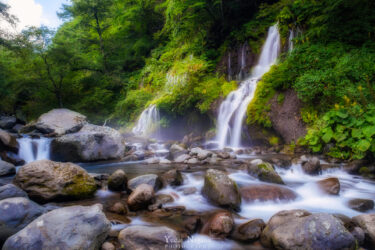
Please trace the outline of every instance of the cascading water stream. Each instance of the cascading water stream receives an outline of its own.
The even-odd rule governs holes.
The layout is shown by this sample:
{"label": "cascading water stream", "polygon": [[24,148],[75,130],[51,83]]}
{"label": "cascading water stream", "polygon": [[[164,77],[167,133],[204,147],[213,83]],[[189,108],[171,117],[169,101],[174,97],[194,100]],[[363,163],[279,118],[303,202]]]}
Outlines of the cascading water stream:
{"label": "cascading water stream", "polygon": [[50,159],[50,147],[51,139],[47,138],[40,138],[38,139],[34,138],[24,137],[19,139],[18,138],[19,147],[20,145],[18,154],[19,158],[23,159],[26,163],[29,163],[37,160]]}
{"label": "cascading water stream", "polygon": [[[258,63],[253,69],[250,77],[241,83],[240,87],[236,90],[231,92],[223,102],[220,107],[217,121],[218,123],[216,140],[219,148],[224,148],[225,146],[240,147],[241,143],[241,134],[243,121],[246,114],[247,107],[253,98],[256,89],[257,83],[264,74],[269,71],[270,67],[275,63],[280,51],[280,36],[278,30],[277,24],[269,28],[267,38],[262,50]],[[242,61],[242,52],[241,54],[241,63]]]}
{"label": "cascading water stream", "polygon": [[290,30],[288,41],[288,50],[291,51],[293,50],[294,46],[293,40],[295,37],[294,30]]}
{"label": "cascading water stream", "polygon": [[157,105],[151,105],[145,109],[141,114],[140,118],[138,120],[136,125],[132,130],[133,133],[140,136],[147,136],[154,132],[158,130],[160,121],[160,116],[159,111],[156,106]]}

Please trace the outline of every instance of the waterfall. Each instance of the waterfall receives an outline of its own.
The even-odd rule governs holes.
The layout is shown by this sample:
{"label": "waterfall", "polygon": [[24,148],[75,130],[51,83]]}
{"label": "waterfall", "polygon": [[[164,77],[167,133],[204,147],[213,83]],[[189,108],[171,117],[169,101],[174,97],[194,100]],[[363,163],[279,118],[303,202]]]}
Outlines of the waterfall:
{"label": "waterfall", "polygon": [[240,71],[238,75],[238,79],[240,80],[244,79],[247,73],[246,70],[246,42],[241,48],[241,50],[239,59]]}
{"label": "waterfall", "polygon": [[294,30],[290,30],[288,41],[288,51],[292,51],[294,47],[293,40],[295,36],[294,34]]}
{"label": "waterfall", "polygon": [[141,114],[138,120],[136,125],[132,130],[133,133],[140,136],[146,136],[153,132],[157,131],[159,126],[160,120],[159,110],[157,109],[156,105],[151,105],[145,109]]}
{"label": "waterfall", "polygon": [[45,159],[49,159],[50,157],[50,147],[51,139],[47,138],[40,138],[38,139],[34,138],[24,137],[17,140],[19,144],[19,150],[18,154],[19,158],[23,159],[26,163],[29,163],[33,161]]}
{"label": "waterfall", "polygon": [[223,148],[226,146],[237,147],[241,147],[241,134],[243,121],[246,114],[247,107],[253,98],[255,93],[256,87],[259,80],[270,68],[276,61],[280,51],[280,37],[277,25],[270,27],[268,31],[267,38],[261,52],[258,63],[253,69],[250,77],[242,82],[237,90],[231,92],[226,98],[220,106],[217,122],[217,134],[216,138],[219,148]]}

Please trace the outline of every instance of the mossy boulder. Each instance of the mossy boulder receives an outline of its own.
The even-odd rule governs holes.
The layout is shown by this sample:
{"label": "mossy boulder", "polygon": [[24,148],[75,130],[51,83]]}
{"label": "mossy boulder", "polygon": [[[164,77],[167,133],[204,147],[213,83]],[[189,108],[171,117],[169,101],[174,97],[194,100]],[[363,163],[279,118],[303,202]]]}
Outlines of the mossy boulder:
{"label": "mossy boulder", "polygon": [[262,181],[271,183],[280,184],[284,184],[283,180],[275,170],[272,164],[271,164],[267,162],[259,161],[255,161],[257,162],[252,163],[247,166],[248,172],[250,175]]}
{"label": "mossy boulder", "polygon": [[215,204],[219,206],[229,208],[235,210],[239,210],[241,202],[241,196],[237,184],[233,180],[229,178],[225,172],[213,169],[209,169],[205,175],[204,182],[204,186],[202,190],[202,195],[210,201]]}
{"label": "mossy boulder", "polygon": [[89,175],[84,169],[79,166],[72,163],[61,163],[48,160],[41,160],[39,161],[35,161],[21,167],[14,178],[14,184],[18,186],[25,191],[26,191],[31,199],[42,202],[46,202],[54,200],[61,200],[80,199],[92,196],[95,192],[97,188],[94,178]]}

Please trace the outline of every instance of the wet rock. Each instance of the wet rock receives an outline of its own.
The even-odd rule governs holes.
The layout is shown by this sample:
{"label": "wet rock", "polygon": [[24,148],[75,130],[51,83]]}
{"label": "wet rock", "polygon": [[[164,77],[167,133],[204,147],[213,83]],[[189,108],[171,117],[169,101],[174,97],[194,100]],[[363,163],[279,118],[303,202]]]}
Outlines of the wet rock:
{"label": "wet rock", "polygon": [[152,205],[148,206],[148,210],[153,211],[157,209],[163,208],[162,207],[163,205],[174,201],[174,199],[171,195],[165,194],[160,194],[155,196],[154,203]]}
{"label": "wet rock", "polygon": [[167,249],[181,249],[181,240],[177,232],[167,227],[163,226],[159,227],[145,226],[131,226],[122,230],[119,235],[118,239],[120,243],[125,249],[130,250],[146,249],[150,250]]}
{"label": "wet rock", "polygon": [[18,153],[19,147],[16,137],[5,131],[1,129],[0,130],[0,151],[10,151],[16,153]]}
{"label": "wet rock", "polygon": [[99,189],[104,188],[107,184],[108,178],[109,180],[109,175],[107,174],[90,173],[89,173],[90,176],[94,178],[95,181],[98,188]]}
{"label": "wet rock", "polygon": [[262,232],[266,225],[262,219],[254,219],[235,227],[235,228],[231,235],[231,238],[235,240],[242,241],[254,241],[260,238],[260,236]]}
{"label": "wet rock", "polygon": [[361,167],[366,166],[366,162],[363,160],[354,160],[345,165],[343,167],[344,170],[351,174],[358,174]]}
{"label": "wet rock", "polygon": [[254,165],[252,161],[248,166],[248,173],[252,176],[259,179],[260,180],[266,182],[280,184],[284,184],[283,180],[281,178],[275,170],[272,164],[266,162],[256,163]]}
{"label": "wet rock", "polygon": [[[22,229],[39,216],[45,212],[43,207],[30,200],[23,197],[19,197],[13,198],[4,199],[0,201],[0,245],[10,236]],[[12,248],[15,249],[23,249],[21,248]]]}
{"label": "wet rock", "polygon": [[139,160],[138,156],[133,154],[134,155],[129,155],[124,157],[124,158],[121,160],[125,162],[128,161],[138,161]]}
{"label": "wet rock", "polygon": [[64,135],[53,140],[51,144],[51,156],[53,160],[63,161],[82,162],[117,159],[121,159],[124,155],[125,151],[125,141],[120,132],[109,127],[86,124],[76,133]]}
{"label": "wet rock", "polygon": [[362,228],[365,233],[365,241],[370,245],[375,246],[375,214],[362,214],[352,218],[353,222],[357,224],[360,228]]}
{"label": "wet rock", "polygon": [[221,212],[217,212],[211,216],[207,223],[203,226],[202,231],[202,233],[214,238],[226,238],[231,232],[234,226],[234,222],[233,217],[231,213],[227,211],[219,211]]}
{"label": "wet rock", "polygon": [[41,132],[45,134],[49,134],[53,133],[59,136],[62,135],[79,131],[87,122],[86,117],[79,113],[66,109],[54,109],[44,114],[39,117],[35,124],[28,124],[25,129],[29,130],[30,128],[34,128]]}
{"label": "wet rock", "polygon": [[79,166],[72,163],[62,163],[45,160],[41,160],[39,161],[35,161],[21,167],[14,178],[14,184],[18,186],[22,189],[27,192],[30,198],[41,202],[64,199],[64,200],[85,198],[93,195],[97,188],[95,181],[84,169]]}
{"label": "wet rock", "polygon": [[108,189],[114,191],[123,191],[127,189],[127,177],[124,171],[120,169],[118,170],[117,170],[109,177],[108,182]]}
{"label": "wet rock", "polygon": [[196,156],[197,156],[198,160],[204,160],[208,157],[212,156],[212,152],[211,152],[207,150],[202,149],[198,147],[197,147],[190,149],[190,154]]}
{"label": "wet rock", "polygon": [[241,202],[241,197],[237,185],[233,180],[228,177],[226,173],[218,170],[210,169],[205,174],[204,182],[204,186],[202,190],[202,195],[210,201],[215,204],[223,207],[227,207],[235,210],[239,210]]}
{"label": "wet rock", "polygon": [[3,161],[0,158],[0,176],[5,176],[12,175],[16,173],[16,169],[14,165],[10,163]]}
{"label": "wet rock", "polygon": [[23,190],[16,186],[12,184],[8,184],[6,185],[0,186],[0,200],[7,199],[7,198],[22,197],[26,198],[28,197],[26,192],[23,191]]}
{"label": "wet rock", "polygon": [[302,168],[305,173],[311,175],[317,175],[321,173],[321,169],[320,162],[319,158],[315,157],[312,157],[306,162],[302,164]]}
{"label": "wet rock", "polygon": [[95,205],[91,206],[73,206],[56,209],[45,214],[36,219],[22,230],[8,239],[3,246],[3,250],[18,249],[99,249],[106,238],[110,229],[110,223],[105,216],[100,205]]}
{"label": "wet rock", "polygon": [[223,159],[229,159],[230,158],[230,154],[227,152],[220,152],[216,155],[220,158]]}
{"label": "wet rock", "polygon": [[266,247],[280,249],[351,249],[355,247],[356,241],[352,235],[344,226],[342,221],[332,215],[324,213],[309,214],[307,211],[301,210],[291,210],[287,211],[282,211],[272,216],[266,227],[263,231],[261,237],[262,244]]}
{"label": "wet rock", "polygon": [[147,184],[141,184],[135,188],[128,198],[127,202],[130,209],[135,211],[136,210],[140,210],[148,207],[148,205],[152,203],[154,198],[154,191],[153,187]]}
{"label": "wet rock", "polygon": [[183,184],[183,179],[182,175],[180,171],[175,169],[171,169],[173,170],[170,170],[161,175],[161,179],[163,183],[164,186],[170,185],[173,186],[179,186]]}
{"label": "wet rock", "polygon": [[163,164],[169,164],[172,162],[170,160],[166,159],[160,159],[160,162],[158,163]]}
{"label": "wet rock", "polygon": [[189,164],[198,164],[199,162],[200,161],[196,158],[191,158],[187,160],[186,163]]}
{"label": "wet rock", "polygon": [[358,227],[354,227],[350,232],[357,241],[360,246],[364,244],[365,240],[365,233],[362,228]]}
{"label": "wet rock", "polygon": [[190,158],[190,155],[187,154],[183,154],[181,155],[174,159],[176,160],[173,160],[177,163],[182,163],[186,161]]}
{"label": "wet rock", "polygon": [[331,195],[338,195],[340,191],[340,183],[338,179],[339,178],[331,177],[316,182],[319,188],[324,192]]}
{"label": "wet rock", "polygon": [[261,184],[257,185],[254,185],[240,188],[242,199],[248,202],[261,201],[289,201],[294,200],[297,198],[297,194],[295,192],[288,188],[282,186],[272,185]]}
{"label": "wet rock", "polygon": [[101,250],[114,250],[116,249],[114,245],[110,242],[106,241],[108,242],[104,242],[101,247]]}
{"label": "wet rock", "polygon": [[17,133],[21,133],[21,131],[24,127],[24,125],[20,124],[15,124],[10,130],[11,132],[19,134]]}
{"label": "wet rock", "polygon": [[183,189],[182,190],[182,191],[184,195],[188,195],[196,193],[198,190],[197,188],[193,187],[188,187]]}
{"label": "wet rock", "polygon": [[170,159],[175,161],[176,159],[182,155],[189,153],[188,152],[188,151],[181,146],[177,144],[174,144],[170,147],[169,152],[170,150],[169,155],[169,157]]}
{"label": "wet rock", "polygon": [[287,169],[290,167],[291,167],[292,163],[290,159],[281,158],[277,157],[279,158],[272,158],[271,161],[273,164],[279,167]]}
{"label": "wet rock", "polygon": [[157,175],[153,174],[149,174],[145,175],[142,175],[129,180],[128,184],[128,188],[132,190],[133,190],[137,187],[142,184],[147,184],[153,187],[154,190],[157,191],[162,188],[162,182],[160,178]]}
{"label": "wet rock", "polygon": [[126,215],[128,212],[127,206],[121,202],[117,202],[113,204],[108,210],[113,213],[124,215]]}
{"label": "wet rock", "polygon": [[151,157],[153,158],[149,158],[144,161],[148,164],[156,164],[160,162],[160,159],[157,157]]}
{"label": "wet rock", "polygon": [[349,207],[354,210],[356,210],[360,212],[365,212],[374,208],[374,202],[373,200],[365,199],[351,199],[348,203]]}
{"label": "wet rock", "polygon": [[16,117],[12,116],[0,116],[0,129],[3,129],[7,130],[13,128],[14,125],[16,125],[17,119]]}

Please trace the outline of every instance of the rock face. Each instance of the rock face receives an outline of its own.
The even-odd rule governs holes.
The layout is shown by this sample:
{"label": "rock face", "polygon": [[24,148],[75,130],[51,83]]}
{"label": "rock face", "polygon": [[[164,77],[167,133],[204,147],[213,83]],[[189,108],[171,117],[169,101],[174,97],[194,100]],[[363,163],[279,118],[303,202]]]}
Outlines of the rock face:
{"label": "rock face", "polygon": [[357,224],[358,226],[362,228],[365,233],[365,239],[370,245],[375,246],[375,214],[362,214],[352,218],[353,222]]}
{"label": "rock face", "polygon": [[248,173],[252,176],[259,179],[260,180],[266,182],[280,184],[284,184],[283,180],[281,178],[274,169],[273,167],[270,163],[264,162],[259,162],[261,163],[254,164],[250,164],[248,167]]}
{"label": "rock face", "polygon": [[255,219],[235,227],[234,231],[232,232],[231,236],[234,240],[245,241],[253,241],[258,239],[266,225],[262,219]]}
{"label": "rock face", "polygon": [[223,207],[227,207],[238,211],[241,203],[241,197],[236,183],[226,175],[226,173],[218,170],[210,169],[205,174],[204,182],[204,186],[202,190],[202,194],[209,200],[215,204]]}
{"label": "rock face", "polygon": [[41,132],[47,134],[53,133],[59,136],[70,133],[73,133],[79,131],[87,121],[85,116],[79,113],[72,111],[68,109],[54,109],[44,114],[39,117],[35,124],[31,125]]}
{"label": "rock face", "polygon": [[365,212],[374,208],[374,202],[373,200],[365,199],[353,199],[349,201],[348,204],[351,209],[356,210],[361,212]]}
{"label": "rock face", "polygon": [[[44,213],[44,208],[41,206],[23,197],[16,198],[11,198],[5,199],[0,201],[0,245],[10,236],[22,229],[26,226],[32,221],[39,216]],[[12,248],[15,249],[23,249],[21,248]]]}
{"label": "rock face", "polygon": [[53,210],[39,217],[22,230],[8,239],[3,246],[3,250],[18,249],[74,249],[99,249],[107,236],[110,229],[110,223],[106,218],[99,205],[89,206],[90,207],[78,206],[65,207]]}
{"label": "rock face", "polygon": [[119,169],[120,170],[117,170],[109,177],[108,182],[108,189],[112,190],[113,191],[122,191],[126,190],[127,186],[127,177],[124,171]]}
{"label": "rock face", "polygon": [[147,184],[141,184],[132,192],[128,198],[128,205],[131,210],[139,210],[145,208],[147,208],[150,203],[152,203],[154,196],[154,191],[153,187]]}
{"label": "rock face", "polygon": [[272,216],[261,236],[261,241],[263,245],[270,248],[283,249],[351,249],[355,247],[356,241],[352,235],[344,226],[342,221],[330,214],[322,213],[311,214],[303,210],[291,210],[287,211],[282,211]]}
{"label": "rock face", "polygon": [[11,151],[15,153],[18,153],[19,147],[19,145],[15,137],[7,132],[1,129],[0,130],[0,151]]}
{"label": "rock face", "polygon": [[340,183],[338,179],[339,178],[332,177],[330,178],[324,179],[317,182],[317,184],[322,191],[328,194],[333,195],[338,195],[340,191]]}
{"label": "rock face", "polygon": [[22,197],[26,198],[28,197],[27,193],[18,187],[12,184],[6,184],[8,185],[0,186],[0,200],[7,199],[7,198]]}
{"label": "rock face", "polygon": [[202,230],[202,233],[214,238],[226,238],[231,232],[234,226],[234,221],[231,213],[227,211],[222,211],[214,214],[204,226]]}
{"label": "rock face", "polygon": [[0,176],[4,176],[11,175],[15,174],[16,172],[15,166],[13,164],[0,160]]}
{"label": "rock face", "polygon": [[319,158],[315,157],[313,157],[306,162],[302,164],[302,168],[304,172],[310,175],[318,175],[321,171],[320,161]]}
{"label": "rock face", "polygon": [[124,156],[125,148],[125,141],[121,134],[116,130],[109,127],[85,124],[79,132],[71,134],[67,134],[53,140],[51,144],[51,155],[53,160],[77,162],[85,162],[102,160],[119,159]]}
{"label": "rock face", "polygon": [[261,201],[287,201],[294,200],[297,198],[297,194],[293,191],[288,188],[280,186],[274,185],[270,185],[261,184],[257,185],[254,185],[240,188],[242,199],[248,202]]}
{"label": "rock face", "polygon": [[131,250],[146,249],[150,250],[169,249],[181,249],[180,241],[181,241],[177,232],[169,228],[164,226],[160,227],[140,226],[130,226],[130,227],[123,229],[120,233],[118,237],[120,244],[124,246],[125,249]]}
{"label": "rock face", "polygon": [[28,193],[30,198],[42,202],[54,200],[61,200],[85,198],[93,195],[97,187],[94,178],[89,175],[84,169],[72,163],[60,163],[47,160],[42,160],[38,161],[35,161],[26,165],[21,167],[14,178],[14,183]]}
{"label": "rock face", "polygon": [[146,174],[148,175],[143,175],[136,177],[132,179],[128,182],[128,188],[132,190],[133,190],[137,189],[135,188],[142,184],[147,184],[153,187],[154,190],[157,191],[162,187],[162,183],[160,179],[157,175],[153,174]]}

